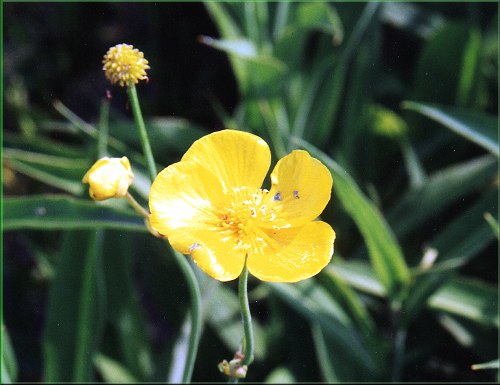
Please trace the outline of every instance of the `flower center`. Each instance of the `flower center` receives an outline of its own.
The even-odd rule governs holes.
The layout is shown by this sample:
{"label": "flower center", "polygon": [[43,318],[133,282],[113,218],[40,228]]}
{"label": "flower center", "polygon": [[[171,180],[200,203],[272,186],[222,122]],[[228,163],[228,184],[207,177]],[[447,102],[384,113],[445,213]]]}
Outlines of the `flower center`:
{"label": "flower center", "polygon": [[223,236],[223,240],[228,241],[232,240],[236,243],[236,247],[245,249],[247,252],[250,248],[259,247],[263,240],[263,233],[260,227],[261,224],[275,221],[277,217],[278,206],[273,204],[269,204],[265,198],[269,191],[260,189],[251,195],[245,188],[233,188],[232,206],[220,210],[216,213],[218,218],[216,225]]}

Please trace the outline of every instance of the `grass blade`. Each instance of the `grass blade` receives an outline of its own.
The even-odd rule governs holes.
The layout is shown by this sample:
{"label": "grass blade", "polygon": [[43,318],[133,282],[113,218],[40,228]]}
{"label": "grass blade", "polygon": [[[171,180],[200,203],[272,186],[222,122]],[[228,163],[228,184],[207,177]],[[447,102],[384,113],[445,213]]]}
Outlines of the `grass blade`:
{"label": "grass blade", "polygon": [[430,307],[436,310],[443,311],[475,321],[483,325],[497,328],[500,326],[499,321],[498,292],[497,288],[486,284],[484,282],[468,278],[459,277],[453,280],[442,288],[432,296],[429,299],[428,303]]}
{"label": "grass blade", "polygon": [[94,364],[106,383],[138,383],[137,379],[124,367],[118,362],[103,354],[100,353],[95,356],[94,360]]}
{"label": "grass blade", "polygon": [[445,169],[437,171],[430,175],[426,183],[420,188],[411,190],[395,203],[386,216],[389,223],[393,224],[396,234],[401,238],[406,237],[431,218],[437,216],[454,202],[480,189],[493,178],[497,169],[497,159],[490,155],[486,155],[459,164],[455,164]]}
{"label": "grass blade", "polygon": [[477,144],[485,149],[498,158],[499,156],[499,144],[497,127],[498,123],[498,117],[490,116],[482,112],[480,113],[473,111],[459,108],[427,103],[422,103],[410,101],[406,101],[402,103],[402,108],[417,112],[443,125],[456,133]]}
{"label": "grass blade", "polygon": [[43,338],[45,373],[45,382],[84,382],[93,380],[92,367],[92,361],[100,339],[104,319],[102,290],[103,284],[100,270],[101,244],[103,235],[102,231],[95,232],[76,231],[65,233],[61,251],[61,258],[56,269],[56,275],[50,290],[47,321]]}
{"label": "grass blade", "polygon": [[3,201],[3,231],[26,229],[49,230],[92,229],[100,227],[111,229],[117,229],[131,231],[147,232],[143,219],[132,211],[107,204],[98,204],[94,201],[77,199],[62,195],[37,195],[21,197],[6,197]]}

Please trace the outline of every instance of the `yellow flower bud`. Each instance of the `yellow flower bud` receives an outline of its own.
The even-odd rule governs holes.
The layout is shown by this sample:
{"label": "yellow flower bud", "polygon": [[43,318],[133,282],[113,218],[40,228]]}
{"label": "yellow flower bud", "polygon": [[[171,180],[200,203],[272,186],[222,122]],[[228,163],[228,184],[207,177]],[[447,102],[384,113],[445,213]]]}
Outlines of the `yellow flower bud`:
{"label": "yellow flower bud", "polygon": [[98,160],[83,177],[82,182],[90,185],[89,190],[89,194],[91,198],[97,201],[105,200],[111,198],[118,198],[126,195],[129,187],[132,183],[134,175],[131,169],[130,163],[127,157],[117,158],[111,158],[105,157]]}
{"label": "yellow flower bud", "polygon": [[132,45],[123,44],[119,44],[110,48],[104,57],[103,62],[103,69],[107,78],[114,84],[119,83],[120,86],[126,86],[137,83],[141,80],[148,80],[146,70],[150,68],[148,64],[148,60],[145,59],[143,53],[137,49],[134,49]]}

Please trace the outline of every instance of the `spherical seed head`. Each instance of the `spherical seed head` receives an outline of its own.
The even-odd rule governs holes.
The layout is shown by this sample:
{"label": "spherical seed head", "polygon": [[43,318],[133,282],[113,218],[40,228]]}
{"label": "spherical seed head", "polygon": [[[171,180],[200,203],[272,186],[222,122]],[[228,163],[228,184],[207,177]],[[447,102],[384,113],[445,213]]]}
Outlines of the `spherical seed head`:
{"label": "spherical seed head", "polygon": [[137,49],[134,49],[132,45],[124,44],[119,44],[110,48],[104,57],[103,62],[103,69],[107,78],[111,81],[112,84],[118,84],[123,87],[132,84],[137,84],[141,80],[148,80],[146,70],[150,68],[148,64],[148,60],[145,59],[143,53]]}

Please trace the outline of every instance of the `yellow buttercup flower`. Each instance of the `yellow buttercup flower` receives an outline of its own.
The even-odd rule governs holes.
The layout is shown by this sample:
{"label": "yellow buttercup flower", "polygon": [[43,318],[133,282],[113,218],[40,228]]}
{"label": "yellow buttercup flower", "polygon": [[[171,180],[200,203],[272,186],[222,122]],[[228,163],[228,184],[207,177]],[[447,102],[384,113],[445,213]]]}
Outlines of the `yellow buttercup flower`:
{"label": "yellow buttercup flower", "polygon": [[130,163],[127,157],[117,158],[111,158],[105,157],[98,160],[89,170],[82,179],[82,183],[87,183],[90,185],[89,190],[89,194],[91,198],[97,201],[105,200],[111,198],[118,198],[126,195],[129,187],[132,183],[134,175],[131,169]]}
{"label": "yellow buttercup flower", "polygon": [[238,277],[246,263],[250,273],[263,281],[294,282],[314,276],[328,264],[332,256],[335,233],[329,224],[321,221],[313,221],[323,210],[331,197],[332,177],[328,169],[306,151],[296,150],[278,161],[271,175],[272,186],[269,191],[260,188],[270,166],[271,158],[270,149],[264,140],[253,134],[231,130],[223,130],[203,137],[192,144],[180,161],[169,166],[159,173],[152,185],[149,200],[151,226],[161,234],[167,237],[173,248],[184,254],[190,254],[201,269],[217,280],[228,281]]}
{"label": "yellow buttercup flower", "polygon": [[145,59],[143,53],[137,49],[134,49],[132,45],[123,44],[119,44],[110,48],[104,57],[103,62],[103,69],[107,78],[114,84],[119,83],[120,86],[126,86],[137,83],[141,80],[148,80],[146,70],[150,68],[148,64],[148,60]]}

